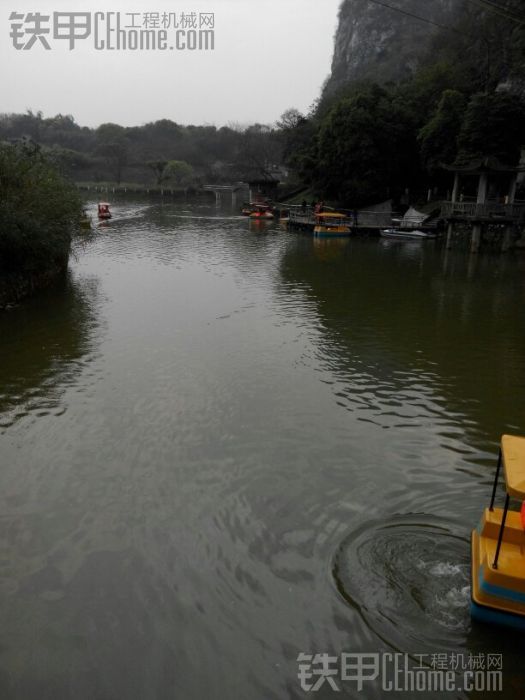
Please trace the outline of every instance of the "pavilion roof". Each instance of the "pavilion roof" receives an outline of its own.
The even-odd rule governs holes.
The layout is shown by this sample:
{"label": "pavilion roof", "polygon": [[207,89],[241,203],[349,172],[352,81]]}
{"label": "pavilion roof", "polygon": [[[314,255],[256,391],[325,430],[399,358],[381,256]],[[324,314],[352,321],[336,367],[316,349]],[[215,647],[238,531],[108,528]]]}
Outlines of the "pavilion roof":
{"label": "pavilion roof", "polygon": [[525,171],[525,165],[512,166],[502,163],[496,156],[485,156],[463,163],[458,163],[450,165],[443,164],[442,168],[448,171],[469,174],[478,174],[484,172],[516,173]]}

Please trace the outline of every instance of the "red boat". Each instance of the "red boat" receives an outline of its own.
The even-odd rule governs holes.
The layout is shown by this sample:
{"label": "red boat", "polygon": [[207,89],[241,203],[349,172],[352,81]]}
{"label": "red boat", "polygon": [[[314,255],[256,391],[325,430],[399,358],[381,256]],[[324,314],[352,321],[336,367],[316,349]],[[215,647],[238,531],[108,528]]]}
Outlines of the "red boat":
{"label": "red boat", "polygon": [[110,204],[106,202],[100,202],[98,205],[98,218],[102,220],[107,220],[112,218],[112,215],[109,208]]}
{"label": "red boat", "polygon": [[275,219],[272,207],[268,204],[254,204],[251,213],[249,214],[250,218],[262,220]]}

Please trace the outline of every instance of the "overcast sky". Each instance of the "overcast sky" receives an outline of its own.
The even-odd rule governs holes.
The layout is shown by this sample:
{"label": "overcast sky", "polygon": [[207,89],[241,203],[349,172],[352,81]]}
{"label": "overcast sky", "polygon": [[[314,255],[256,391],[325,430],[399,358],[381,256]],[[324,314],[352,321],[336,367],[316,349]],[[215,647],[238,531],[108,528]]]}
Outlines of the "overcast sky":
{"label": "overcast sky", "polygon": [[[183,124],[272,123],[290,106],[305,111],[319,95],[321,87],[330,69],[339,0],[177,0],[141,3],[137,0],[86,0],[81,3],[71,0],[0,0],[0,112],[44,111],[45,117],[60,113],[73,115],[79,124],[91,126],[110,121],[126,125],[138,125],[165,117]],[[28,50],[15,50],[11,36],[10,12],[25,14],[36,10],[44,15],[59,12],[120,12],[123,26],[132,22],[128,13],[141,13],[132,20],[137,24],[144,20],[144,13],[179,13],[203,12],[215,13],[215,50],[211,52],[182,50],[152,51],[122,51],[94,50],[94,35],[79,41],[71,52],[67,40],[54,39],[52,30],[47,39],[51,49],[46,51],[39,40]],[[175,28],[169,27],[168,44],[175,44]],[[25,34],[18,40],[25,46],[31,36]],[[30,26],[24,16],[23,31]]]}

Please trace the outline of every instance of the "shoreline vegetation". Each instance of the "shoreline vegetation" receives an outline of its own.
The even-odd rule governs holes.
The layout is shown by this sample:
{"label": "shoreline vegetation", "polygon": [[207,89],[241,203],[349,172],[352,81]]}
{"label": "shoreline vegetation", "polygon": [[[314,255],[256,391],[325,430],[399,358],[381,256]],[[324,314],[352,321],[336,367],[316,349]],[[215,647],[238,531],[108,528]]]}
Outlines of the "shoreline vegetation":
{"label": "shoreline vegetation", "polygon": [[74,185],[62,177],[43,155],[38,145],[26,140],[15,143],[0,143],[0,308],[7,308],[38,289],[47,286],[67,269],[73,233],[79,224],[82,211],[82,198]]}

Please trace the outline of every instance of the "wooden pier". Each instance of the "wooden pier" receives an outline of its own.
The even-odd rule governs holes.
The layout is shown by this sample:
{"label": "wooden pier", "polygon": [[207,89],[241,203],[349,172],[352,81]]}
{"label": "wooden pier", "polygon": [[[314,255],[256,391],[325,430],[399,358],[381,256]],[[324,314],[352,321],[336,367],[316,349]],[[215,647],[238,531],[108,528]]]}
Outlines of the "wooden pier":
{"label": "wooden pier", "polygon": [[301,207],[290,207],[288,214],[288,225],[291,229],[307,231],[313,232],[315,224],[315,219],[313,210],[310,206],[305,209]]}
{"label": "wooden pier", "polygon": [[[356,211],[342,210],[337,210],[348,216],[345,222],[355,231],[378,231],[392,226],[392,211],[376,211],[360,210]],[[282,209],[288,209],[289,227],[296,230],[302,230],[312,232],[316,224],[315,214],[312,207],[293,206],[289,207],[282,205]]]}
{"label": "wooden pier", "polygon": [[482,204],[475,202],[442,202],[442,216],[450,221],[469,222],[477,221],[482,223],[509,224],[516,224],[525,223],[525,202],[515,202],[511,204],[502,204],[499,202],[486,202]]}

